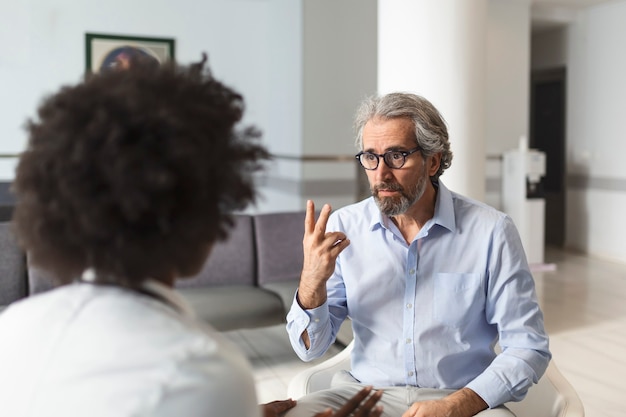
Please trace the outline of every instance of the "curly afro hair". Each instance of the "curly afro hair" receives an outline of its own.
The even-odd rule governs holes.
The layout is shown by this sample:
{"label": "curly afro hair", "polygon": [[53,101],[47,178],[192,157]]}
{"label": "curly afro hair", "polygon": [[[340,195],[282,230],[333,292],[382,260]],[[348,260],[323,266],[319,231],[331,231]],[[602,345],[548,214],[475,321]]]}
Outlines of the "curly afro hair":
{"label": "curly afro hair", "polygon": [[186,67],[171,63],[161,66],[133,65],[130,69],[91,75],[77,85],[62,88],[59,92],[45,99],[38,110],[38,119],[26,122],[30,140],[18,163],[14,185],[18,201],[14,216],[16,232],[32,263],[50,271],[63,282],[68,282],[90,267],[99,275],[112,277],[120,283],[137,284],[147,278],[163,280],[192,275],[201,267],[213,243],[226,237],[233,223],[232,213],[245,207],[255,199],[252,173],[262,168],[262,161],[270,156],[258,142],[259,132],[253,127],[238,130],[234,127],[242,118],[244,107],[242,96],[213,78],[205,65],[205,55],[202,62]]}

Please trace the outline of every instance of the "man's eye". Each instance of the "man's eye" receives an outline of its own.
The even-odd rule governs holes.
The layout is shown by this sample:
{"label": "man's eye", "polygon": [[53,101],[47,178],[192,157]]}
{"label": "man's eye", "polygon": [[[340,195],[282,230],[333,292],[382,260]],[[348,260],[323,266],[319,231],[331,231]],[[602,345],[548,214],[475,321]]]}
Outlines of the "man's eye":
{"label": "man's eye", "polygon": [[374,161],[378,159],[377,158],[376,155],[369,153],[365,153],[367,154],[364,154],[366,160],[370,161]]}
{"label": "man's eye", "polygon": [[403,156],[401,152],[392,152],[391,154],[391,158],[394,160],[398,160],[403,158]]}

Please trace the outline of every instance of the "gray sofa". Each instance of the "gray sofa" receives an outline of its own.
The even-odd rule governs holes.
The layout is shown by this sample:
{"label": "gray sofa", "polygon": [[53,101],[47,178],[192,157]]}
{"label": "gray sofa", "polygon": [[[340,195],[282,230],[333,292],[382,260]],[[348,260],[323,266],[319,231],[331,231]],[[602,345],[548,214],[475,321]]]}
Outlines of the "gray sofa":
{"label": "gray sofa", "polygon": [[[251,328],[283,323],[297,286],[303,259],[302,244],[304,211],[251,215],[239,214],[235,216],[236,224],[228,240],[217,244],[200,273],[195,276],[177,282],[177,288],[192,305],[200,317],[222,331],[243,328]],[[0,310],[11,302],[54,288],[54,282],[49,273],[28,266],[27,257],[16,244],[9,221],[0,222]]]}

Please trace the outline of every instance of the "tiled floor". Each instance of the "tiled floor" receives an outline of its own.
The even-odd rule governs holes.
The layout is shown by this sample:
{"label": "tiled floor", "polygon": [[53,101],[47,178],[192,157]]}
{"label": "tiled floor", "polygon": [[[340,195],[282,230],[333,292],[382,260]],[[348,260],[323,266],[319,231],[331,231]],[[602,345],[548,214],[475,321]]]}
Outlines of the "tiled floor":
{"label": "tiled floor", "polygon": [[626,393],[626,265],[564,252],[552,250],[547,252],[546,259],[557,264],[557,271],[535,274],[538,290],[545,316],[546,326],[551,336],[551,347],[556,364],[577,391],[582,400],[587,417],[615,417],[626,416],[626,405],[622,402]]}
{"label": "tiled floor", "polygon": [[[551,337],[551,347],[555,362],[561,371],[575,388],[582,399],[587,417],[615,417],[626,416],[626,406],[622,402],[626,393],[626,265],[557,250],[549,249],[546,254],[546,262],[556,266],[556,271],[534,272],[539,297],[545,314],[546,326]],[[283,325],[260,329],[236,331],[227,333],[247,354],[255,370],[260,403],[286,398],[287,386],[292,376],[311,364],[302,363],[292,352]],[[326,357],[336,353],[338,349],[334,348]]]}

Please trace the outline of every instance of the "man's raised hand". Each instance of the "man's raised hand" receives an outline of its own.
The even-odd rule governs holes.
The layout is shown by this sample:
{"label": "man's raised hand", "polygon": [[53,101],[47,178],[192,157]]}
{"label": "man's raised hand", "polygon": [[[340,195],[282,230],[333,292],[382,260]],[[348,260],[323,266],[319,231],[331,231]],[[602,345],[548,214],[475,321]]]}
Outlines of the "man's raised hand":
{"label": "man's raised hand", "polygon": [[318,307],[326,301],[326,282],[334,272],[337,256],[351,243],[343,232],[327,232],[326,228],[331,209],[330,205],[326,204],[322,207],[319,218],[315,221],[315,207],[313,201],[307,200],[303,242],[304,260],[298,294],[298,301],[303,308],[308,309]]}

